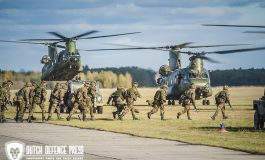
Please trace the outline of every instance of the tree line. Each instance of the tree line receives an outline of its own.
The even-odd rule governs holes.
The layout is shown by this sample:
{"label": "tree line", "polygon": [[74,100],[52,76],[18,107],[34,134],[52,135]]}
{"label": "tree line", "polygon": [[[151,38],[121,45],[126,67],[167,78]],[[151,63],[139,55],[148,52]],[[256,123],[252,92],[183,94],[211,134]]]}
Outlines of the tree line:
{"label": "tree line", "polygon": [[[96,80],[100,82],[102,88],[114,88],[118,86],[126,87],[126,88],[130,87],[132,82],[137,81],[140,85],[140,87],[156,87],[157,85],[155,79],[156,72],[152,70],[148,69],[144,69],[137,67],[131,67],[109,68],[101,68],[91,69],[87,66],[83,66],[83,71],[80,75],[82,80],[89,80],[93,81]],[[244,69],[238,68],[240,69],[220,70],[214,70],[209,72],[211,79],[211,86],[220,86],[224,85],[235,86],[265,86],[265,68],[257,69],[252,68],[250,69]],[[41,73],[33,71],[23,72],[5,71],[0,69],[0,82],[9,79],[15,82],[14,88],[21,88],[24,82],[33,81],[40,82]],[[49,89],[53,87],[55,82],[48,82]]]}

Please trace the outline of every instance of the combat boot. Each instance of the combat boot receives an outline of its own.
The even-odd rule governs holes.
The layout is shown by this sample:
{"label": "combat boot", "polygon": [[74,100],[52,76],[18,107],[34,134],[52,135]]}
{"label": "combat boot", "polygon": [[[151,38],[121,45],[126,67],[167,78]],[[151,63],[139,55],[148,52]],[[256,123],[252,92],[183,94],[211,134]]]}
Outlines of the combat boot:
{"label": "combat boot", "polygon": [[44,123],[46,121],[45,117],[42,117],[42,122]]}
{"label": "combat boot", "polygon": [[72,120],[71,119],[71,115],[70,115],[65,119],[68,121]]}
{"label": "combat boot", "polygon": [[51,119],[51,115],[50,117],[49,115],[46,121],[49,121]]}
{"label": "combat boot", "polygon": [[64,119],[60,116],[61,115],[57,113],[57,119],[59,120]]}
{"label": "combat boot", "polygon": [[213,116],[210,118],[213,120],[215,120],[215,117]]}
{"label": "combat boot", "polygon": [[83,121],[87,121],[86,115],[83,115]]}
{"label": "combat boot", "polygon": [[178,120],[181,114],[179,111],[177,114],[177,118]]}
{"label": "combat boot", "polygon": [[31,116],[32,121],[33,120],[35,120],[37,119],[33,116]]}
{"label": "combat boot", "polygon": [[151,112],[148,112],[147,115],[148,119],[151,119]]}
{"label": "combat boot", "polygon": [[189,116],[188,119],[188,120],[192,120]]}
{"label": "combat boot", "polygon": [[116,112],[112,112],[113,116],[113,119],[116,119]]}
{"label": "combat boot", "polygon": [[30,115],[28,118],[28,123],[32,123],[32,120]]}
{"label": "combat boot", "polygon": [[223,116],[223,119],[228,119],[228,116]]}
{"label": "combat boot", "polygon": [[122,121],[123,121],[123,116],[122,115],[118,115],[118,119]]}
{"label": "combat boot", "polygon": [[133,120],[139,120],[141,119],[137,117],[133,117]]}

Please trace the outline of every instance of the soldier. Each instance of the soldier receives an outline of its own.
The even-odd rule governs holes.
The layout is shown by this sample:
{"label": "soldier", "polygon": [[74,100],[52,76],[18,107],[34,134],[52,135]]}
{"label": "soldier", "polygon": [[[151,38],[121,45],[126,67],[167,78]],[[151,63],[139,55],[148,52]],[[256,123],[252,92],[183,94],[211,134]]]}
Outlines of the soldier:
{"label": "soldier", "polygon": [[[26,108],[27,109],[30,111],[31,108],[27,108],[30,107],[34,106],[33,105],[33,103],[34,91],[37,86],[37,83],[35,81],[31,81],[32,86],[30,92],[30,105],[27,107],[26,107],[24,112],[26,112]],[[36,118],[32,115],[31,119],[34,120],[36,120]]]}
{"label": "soldier", "polygon": [[126,100],[127,106],[123,111],[121,115],[119,115],[119,119],[122,120],[125,115],[130,111],[131,111],[133,119],[133,120],[137,120],[139,119],[135,116],[135,112],[139,112],[136,110],[135,111],[134,105],[134,101],[138,100],[137,99],[137,97],[141,98],[141,96],[137,89],[138,87],[138,83],[136,82],[134,82],[132,88],[127,89],[126,92]]}
{"label": "soldier", "polygon": [[187,114],[188,120],[192,120],[190,116],[190,106],[193,105],[197,112],[197,109],[195,103],[195,95],[194,91],[195,87],[194,84],[191,84],[189,89],[184,92],[184,93],[179,100],[179,104],[182,104],[182,108],[183,106],[184,108],[182,112],[178,112],[177,115],[178,120],[180,116],[180,115],[185,114],[187,111]]}
{"label": "soldier", "polygon": [[0,89],[0,123],[2,123],[6,122],[5,115],[4,115],[6,108],[6,106],[8,102],[9,95],[8,90],[8,83],[4,81],[2,84],[1,88]]}
{"label": "soldier", "polygon": [[26,82],[25,86],[19,90],[16,94],[17,113],[16,114],[16,122],[20,122],[23,123],[23,119],[25,111],[26,111],[25,107],[31,108],[30,105],[31,107],[30,100],[30,93],[32,85],[30,82]]}
{"label": "soldier", "polygon": [[125,104],[123,102],[125,99],[125,92],[124,88],[120,87],[117,87],[117,90],[110,95],[108,100],[107,105],[109,105],[111,100],[112,100],[113,103],[112,104],[118,109],[114,112],[112,112],[114,120],[115,118],[116,120],[116,115],[120,115],[120,114],[124,108]]}
{"label": "soldier", "polygon": [[67,118],[67,121],[70,121],[72,116],[76,111],[79,108],[81,112],[83,121],[87,120],[86,119],[86,112],[85,110],[87,109],[88,101],[88,89],[90,85],[90,83],[88,82],[86,82],[83,87],[79,88],[76,93],[75,96],[74,101],[74,105]]}
{"label": "soldier", "polygon": [[40,85],[35,88],[33,92],[34,96],[33,97],[33,103],[32,107],[29,112],[29,116],[28,121],[30,123],[32,123],[32,116],[35,110],[37,105],[41,108],[42,112],[42,122],[45,122],[45,104],[47,92],[46,89],[46,82],[42,81]]}
{"label": "soldier", "polygon": [[88,90],[87,94],[88,93],[87,109],[85,111],[86,113],[89,109],[90,117],[91,115],[91,120],[94,120],[93,109],[93,108],[97,106],[95,106],[96,104],[96,81],[93,81],[89,87]]}
{"label": "soldier", "polygon": [[215,96],[215,100],[216,102],[217,108],[214,114],[211,118],[212,120],[216,120],[215,119],[218,114],[220,108],[221,111],[223,116],[223,119],[227,119],[229,117],[225,115],[225,104],[228,103],[231,109],[232,107],[230,103],[229,95],[228,86],[226,85],[224,86],[223,87],[223,91],[218,92]]}
{"label": "soldier", "polygon": [[156,92],[154,96],[154,100],[152,104],[153,109],[149,112],[147,114],[148,119],[150,119],[152,114],[156,113],[160,108],[160,112],[161,120],[165,120],[164,118],[165,108],[164,104],[166,101],[166,95],[168,87],[167,85],[163,85],[162,84],[161,89],[160,89]]}
{"label": "soldier", "polygon": [[64,104],[64,96],[67,90],[67,86],[66,88],[65,84],[61,84],[57,83],[55,86],[55,87],[51,94],[49,102],[50,102],[49,109],[49,114],[47,120],[48,122],[51,119],[52,113],[56,111],[57,113],[57,119],[62,119],[60,115],[60,105]]}

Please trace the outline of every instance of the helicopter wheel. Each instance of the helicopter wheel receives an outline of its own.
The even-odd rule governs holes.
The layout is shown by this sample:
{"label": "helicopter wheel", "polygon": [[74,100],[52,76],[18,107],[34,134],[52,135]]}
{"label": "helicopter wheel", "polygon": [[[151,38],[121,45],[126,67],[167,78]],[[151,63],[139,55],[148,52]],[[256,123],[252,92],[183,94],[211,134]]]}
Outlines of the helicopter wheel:
{"label": "helicopter wheel", "polygon": [[204,99],[203,98],[202,105],[206,105],[206,101],[208,100]]}
{"label": "helicopter wheel", "polygon": [[210,105],[210,100],[206,100],[206,104],[209,105]]}
{"label": "helicopter wheel", "polygon": [[175,105],[175,100],[172,100],[172,105]]}
{"label": "helicopter wheel", "polygon": [[168,105],[172,105],[171,100],[168,100]]}

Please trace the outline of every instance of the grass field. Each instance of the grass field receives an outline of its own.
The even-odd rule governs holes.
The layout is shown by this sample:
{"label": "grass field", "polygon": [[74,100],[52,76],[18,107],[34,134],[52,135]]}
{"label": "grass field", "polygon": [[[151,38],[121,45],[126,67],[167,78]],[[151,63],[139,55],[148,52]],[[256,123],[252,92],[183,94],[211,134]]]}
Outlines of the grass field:
{"label": "grass field", "polygon": [[[210,119],[216,108],[213,102],[213,97],[210,98],[211,102],[211,106],[202,106],[200,101],[195,101],[200,112],[191,111],[191,117],[193,120],[187,120],[187,115],[182,115],[178,120],[175,114],[183,109],[179,105],[173,106],[167,106],[165,115],[166,121],[160,121],[159,113],[154,114],[151,120],[147,119],[146,113],[152,109],[150,106],[147,106],[145,100],[152,99],[156,89],[143,88],[139,90],[143,97],[136,102],[136,108],[140,110],[140,115],[139,113],[140,120],[133,121],[130,112],[125,116],[124,121],[113,120],[111,112],[115,110],[115,108],[111,106],[104,106],[104,113],[95,115],[96,120],[94,121],[83,122],[78,120],[76,114],[73,120],[69,122],[65,120],[56,120],[56,114],[53,115],[53,121],[48,122],[54,124],[74,126],[76,127],[101,130],[124,133],[144,137],[150,137],[187,142],[193,144],[202,144],[227,148],[244,151],[257,154],[265,154],[265,132],[255,132],[253,129],[253,118],[252,101],[259,98],[263,95],[264,89],[263,87],[232,87],[230,90],[231,97],[230,97],[234,110],[227,107],[226,112],[229,117],[227,120],[223,120],[220,112],[215,122]],[[104,103],[106,103],[108,97],[115,89],[102,89],[102,94],[104,99]],[[228,132],[222,134],[219,130],[219,126],[222,122],[224,123]],[[10,108],[7,113],[7,117],[11,118],[15,117],[14,108]],[[213,91],[214,94],[223,88],[214,88]],[[36,113],[35,116],[40,117],[40,113]],[[67,115],[63,114],[64,119]]]}

